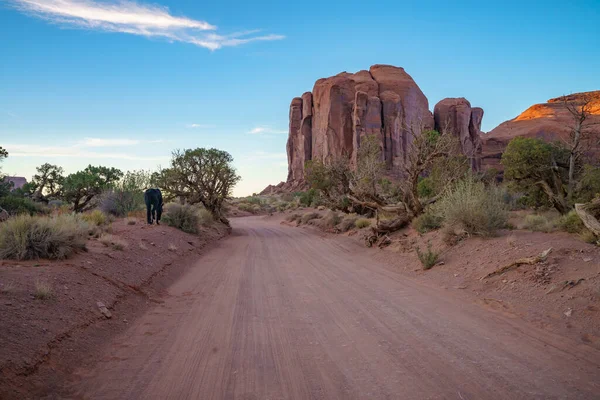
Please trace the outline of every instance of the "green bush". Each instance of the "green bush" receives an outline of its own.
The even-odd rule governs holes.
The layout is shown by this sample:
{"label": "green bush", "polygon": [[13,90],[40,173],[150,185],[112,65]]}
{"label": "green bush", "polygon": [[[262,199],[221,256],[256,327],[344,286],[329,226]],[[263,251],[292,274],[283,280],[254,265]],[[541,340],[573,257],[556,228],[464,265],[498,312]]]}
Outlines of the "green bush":
{"label": "green bush", "polygon": [[308,190],[309,191],[299,193],[299,200],[300,204],[306,207],[310,207],[315,199],[317,195],[317,191],[313,188],[312,188]]}
{"label": "green bush", "polygon": [[454,227],[461,227],[468,235],[493,236],[497,230],[502,228],[507,224],[508,214],[499,189],[493,186],[487,187],[481,182],[477,182],[474,178],[470,177],[458,182],[455,186],[445,193],[435,206],[435,213],[441,217],[446,225]]}
{"label": "green bush", "polygon": [[437,263],[439,258],[439,254],[432,250],[431,242],[427,242],[427,250],[423,253],[419,247],[415,247],[415,250],[419,259],[423,266],[423,269],[426,270],[430,269]]}
{"label": "green bush", "polygon": [[561,230],[571,233],[579,233],[583,231],[585,227],[583,223],[575,210],[571,210],[570,212],[560,217],[558,224]]}
{"label": "green bush", "polygon": [[48,211],[44,206],[39,203],[35,203],[29,199],[8,195],[10,196],[0,197],[0,208],[5,209],[10,215],[14,215],[27,214],[32,216],[38,214],[46,214]]}
{"label": "green bush", "polygon": [[78,250],[84,250],[90,229],[89,224],[75,215],[63,215],[55,217],[35,217],[27,215],[21,215],[9,219],[0,225],[0,259],[11,259],[22,260],[43,258],[48,259],[65,259]]}
{"label": "green bush", "polygon": [[428,178],[424,178],[420,179],[417,185],[418,196],[421,198],[428,198],[433,196],[435,192],[434,183],[433,185],[432,178],[426,177]]}
{"label": "green bush", "polygon": [[201,220],[198,211],[198,209],[190,205],[183,205],[175,203],[166,204],[165,210],[166,212],[163,218],[164,222],[168,225],[176,228],[188,233],[198,233]]}
{"label": "green bush", "polygon": [[443,224],[443,219],[438,215],[430,208],[418,217],[413,220],[413,227],[421,234],[441,228]]}
{"label": "green bush", "polygon": [[369,219],[365,218],[360,218],[355,221],[355,224],[356,228],[361,229],[372,226],[371,225],[371,221]]}

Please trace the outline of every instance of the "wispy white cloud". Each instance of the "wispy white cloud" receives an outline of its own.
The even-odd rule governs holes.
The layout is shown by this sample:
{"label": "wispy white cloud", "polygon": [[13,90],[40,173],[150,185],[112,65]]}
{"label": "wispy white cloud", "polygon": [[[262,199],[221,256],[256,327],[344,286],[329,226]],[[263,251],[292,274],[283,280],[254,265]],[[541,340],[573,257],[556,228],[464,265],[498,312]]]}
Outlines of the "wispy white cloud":
{"label": "wispy white cloud", "polygon": [[215,125],[209,124],[201,124],[193,123],[191,124],[187,124],[186,127],[192,129],[212,129],[216,127]]}
{"label": "wispy white cloud", "polygon": [[167,156],[138,156],[134,154],[124,153],[117,153],[110,151],[92,151],[83,149],[80,145],[62,146],[46,146],[26,144],[8,144],[4,146],[9,152],[11,157],[48,157],[71,158],[100,159],[146,160],[147,161],[167,161],[171,158]]}
{"label": "wispy white cloud", "polygon": [[111,147],[130,146],[140,144],[140,140],[124,139],[114,139],[92,138],[86,138],[77,144],[80,146],[85,147]]}
{"label": "wispy white cloud", "polygon": [[282,130],[272,129],[272,128],[264,126],[258,126],[248,131],[248,134],[260,135],[265,134],[283,134],[288,132],[284,130]]}
{"label": "wispy white cloud", "polygon": [[18,9],[23,12],[49,21],[64,26],[111,32],[118,32],[150,37],[157,37],[169,40],[189,43],[212,50],[227,46],[236,46],[255,41],[268,41],[284,39],[284,36],[271,34],[257,36],[258,30],[241,32],[227,35],[216,34],[217,27],[205,21],[171,15],[167,7],[137,3],[132,1],[108,2],[98,2],[90,0],[8,0]]}

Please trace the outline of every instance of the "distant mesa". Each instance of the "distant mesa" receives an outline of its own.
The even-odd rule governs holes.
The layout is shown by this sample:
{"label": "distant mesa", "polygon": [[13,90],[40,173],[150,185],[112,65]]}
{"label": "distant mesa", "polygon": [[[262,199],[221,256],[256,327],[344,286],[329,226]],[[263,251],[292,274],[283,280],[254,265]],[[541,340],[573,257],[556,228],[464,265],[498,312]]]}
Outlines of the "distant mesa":
{"label": "distant mesa", "polygon": [[[482,148],[481,163],[485,169],[492,168],[503,170],[500,162],[503,151],[512,139],[519,136],[537,138],[549,141],[564,141],[568,139],[571,132],[570,127],[573,123],[572,116],[565,107],[562,96],[549,100],[545,103],[533,105],[514,119],[504,122],[482,137]],[[600,90],[591,92],[577,93],[566,96],[567,102],[580,103],[584,96],[592,97],[591,112],[587,125],[592,134],[592,140],[585,144],[588,156],[596,158],[600,157],[600,116]]]}
{"label": "distant mesa", "polygon": [[22,177],[12,176],[7,176],[4,178],[4,182],[8,182],[12,183],[12,190],[21,189],[25,184],[26,186],[27,182],[26,178]]}
{"label": "distant mesa", "polygon": [[[305,161],[314,160],[325,161],[333,157],[346,156],[354,164],[361,141],[366,135],[374,135],[379,138],[383,159],[392,175],[408,161],[408,152],[412,138],[411,129],[433,129],[451,132],[459,137],[462,151],[470,159],[472,170],[477,171],[492,168],[500,169],[499,159],[510,139],[516,136],[540,137],[549,140],[563,139],[568,132],[569,115],[562,103],[562,98],[551,99],[546,103],[533,106],[514,119],[502,124],[486,135],[480,130],[484,112],[482,108],[473,107],[466,98],[446,98],[437,103],[431,113],[428,100],[414,80],[403,68],[387,65],[373,65],[369,69],[353,73],[343,72],[334,76],[317,80],[311,92],[307,92],[291,101],[289,115],[289,134],[287,143],[288,171],[287,181],[266,188],[262,194],[294,191],[305,189],[304,176]],[[595,109],[600,117],[600,92],[589,92],[599,99]],[[569,95],[570,101],[577,101],[582,94]]]}

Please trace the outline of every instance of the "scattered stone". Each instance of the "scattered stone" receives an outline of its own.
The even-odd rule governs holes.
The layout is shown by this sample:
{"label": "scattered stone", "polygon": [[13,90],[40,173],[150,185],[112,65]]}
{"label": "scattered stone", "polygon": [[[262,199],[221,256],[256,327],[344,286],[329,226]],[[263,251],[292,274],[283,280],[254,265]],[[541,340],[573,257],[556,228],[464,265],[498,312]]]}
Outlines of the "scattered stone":
{"label": "scattered stone", "polygon": [[570,307],[565,313],[564,311],[564,315],[567,317],[571,317],[572,313],[572,309]]}
{"label": "scattered stone", "polygon": [[97,304],[98,307],[101,313],[108,319],[112,318],[112,314],[108,308],[102,302],[98,301]]}
{"label": "scattered stone", "polygon": [[582,261],[586,262],[590,262],[594,259],[590,257],[586,257],[582,259],[584,260]]}

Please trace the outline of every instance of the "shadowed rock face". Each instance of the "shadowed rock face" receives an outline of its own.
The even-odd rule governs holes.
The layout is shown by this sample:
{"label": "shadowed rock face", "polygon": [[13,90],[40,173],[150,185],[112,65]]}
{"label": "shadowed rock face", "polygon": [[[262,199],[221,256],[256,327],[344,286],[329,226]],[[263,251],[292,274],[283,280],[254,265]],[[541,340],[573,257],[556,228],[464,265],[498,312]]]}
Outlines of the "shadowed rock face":
{"label": "shadowed rock face", "polygon": [[[501,171],[503,168],[500,162],[503,151],[512,139],[519,136],[537,138],[549,141],[563,141],[568,139],[573,122],[573,118],[566,108],[561,97],[549,100],[545,103],[533,105],[514,119],[504,122],[488,133],[481,136],[482,142],[482,152],[481,161],[483,169],[494,168]],[[579,103],[584,96],[592,97],[591,114],[586,123],[586,127],[588,140],[584,144],[584,150],[589,162],[599,161],[600,154],[600,103],[600,91],[578,93],[567,96],[569,102]]]}
{"label": "shadowed rock face", "polygon": [[325,161],[337,157],[348,157],[352,162],[356,162],[357,151],[364,135],[376,135],[380,141],[384,160],[390,168],[402,166],[406,162],[407,156],[406,152],[412,137],[411,128],[418,131],[422,125],[431,130],[434,126],[434,120],[427,99],[412,78],[401,68],[385,65],[373,65],[369,71],[363,70],[354,74],[345,72],[329,78],[319,79],[315,84],[312,92],[307,92],[300,98],[295,98],[290,107],[290,129],[287,149],[289,162],[288,181],[302,180],[304,162],[314,159]]}
{"label": "shadowed rock face", "polygon": [[463,153],[469,158],[473,170],[477,171],[481,168],[480,159],[482,149],[480,137],[481,133],[481,124],[483,116],[483,109],[477,107],[473,108],[467,99],[463,98],[446,98],[437,103],[434,110],[435,129],[441,132],[450,132],[459,137]]}

